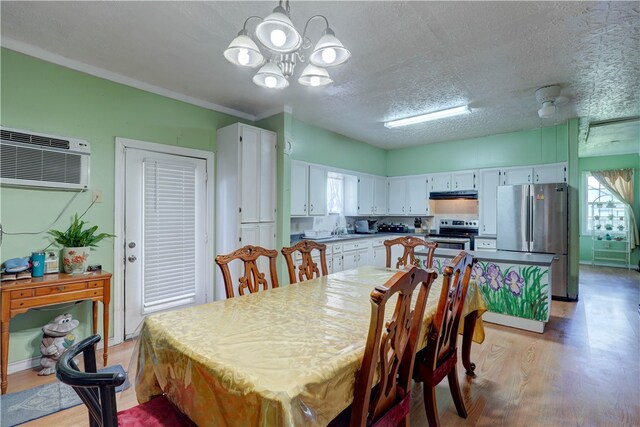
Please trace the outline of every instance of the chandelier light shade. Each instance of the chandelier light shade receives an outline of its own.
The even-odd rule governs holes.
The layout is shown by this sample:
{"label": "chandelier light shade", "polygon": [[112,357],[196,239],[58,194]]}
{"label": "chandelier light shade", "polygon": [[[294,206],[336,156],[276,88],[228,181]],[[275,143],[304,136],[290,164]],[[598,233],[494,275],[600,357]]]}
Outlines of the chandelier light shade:
{"label": "chandelier light shade", "polygon": [[255,42],[249,37],[246,30],[242,30],[234,40],[230,43],[228,47],[224,52],[225,58],[234,65],[244,66],[254,68],[260,66],[265,62],[263,56]]}
{"label": "chandelier light shade", "polygon": [[281,5],[274,9],[272,14],[268,15],[256,28],[255,34],[259,41],[268,49],[274,52],[281,53],[290,53],[300,49],[302,42],[302,37],[296,29],[288,16],[286,11]]}
{"label": "chandelier light shade", "polygon": [[289,83],[278,66],[278,65],[270,61],[261,68],[260,69],[253,78],[253,82],[257,85],[263,87],[273,89],[283,89],[289,86]]}
{"label": "chandelier light shade", "polygon": [[[279,89],[288,87],[290,77],[295,73],[295,67],[298,62],[309,62],[298,79],[299,84],[307,86],[324,86],[334,82],[325,68],[338,66],[347,62],[351,54],[336,37],[326,17],[322,15],[315,15],[308,19],[301,34],[295,27],[290,18],[289,0],[281,0],[278,6],[264,19],[258,16],[251,16],[246,19],[242,29],[224,52],[224,57],[234,65],[253,68],[262,66],[253,78],[253,82],[261,87]],[[307,36],[307,28],[314,19],[324,19],[325,30],[307,59],[302,51],[312,49],[313,43]],[[247,23],[253,19],[260,20],[253,33],[247,32]]]}
{"label": "chandelier light shade", "polygon": [[325,32],[316,45],[314,50],[309,57],[311,63],[319,67],[331,67],[343,64],[350,58],[351,54],[335,36],[335,33],[328,27]]}
{"label": "chandelier light shade", "polygon": [[310,64],[305,67],[298,81],[302,85],[315,87],[322,86],[329,84],[333,82],[328,73],[326,69]]}

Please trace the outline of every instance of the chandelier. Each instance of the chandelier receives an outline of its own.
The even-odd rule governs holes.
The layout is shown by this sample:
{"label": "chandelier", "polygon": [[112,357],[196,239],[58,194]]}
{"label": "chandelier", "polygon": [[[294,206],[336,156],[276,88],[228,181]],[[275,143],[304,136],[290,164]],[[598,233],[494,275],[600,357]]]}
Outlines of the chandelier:
{"label": "chandelier", "polygon": [[[293,74],[297,62],[305,62],[306,58],[301,51],[310,49],[313,45],[307,34],[307,29],[311,21],[317,18],[324,20],[326,27],[308,58],[309,62],[298,79],[299,83],[306,86],[321,86],[333,83],[326,68],[342,65],[350,58],[351,54],[336,37],[325,16],[316,14],[307,20],[302,36],[294,26],[290,18],[289,0],[281,1],[274,11],[264,19],[258,16],[251,16],[246,19],[242,29],[224,52],[225,58],[234,65],[252,68],[261,67],[253,77],[253,81],[256,85],[268,88],[283,89],[289,86],[289,79]],[[263,49],[261,50],[247,30],[247,23],[253,19],[259,20],[253,35]]]}

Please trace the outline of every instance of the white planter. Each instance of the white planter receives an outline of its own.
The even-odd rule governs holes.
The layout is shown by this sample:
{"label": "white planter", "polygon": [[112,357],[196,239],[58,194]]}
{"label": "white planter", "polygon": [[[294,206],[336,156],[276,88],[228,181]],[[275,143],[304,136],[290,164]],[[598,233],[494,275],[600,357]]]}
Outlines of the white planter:
{"label": "white planter", "polygon": [[90,247],[72,247],[68,248],[66,247],[62,249],[63,266],[65,273],[76,274],[84,274],[87,269],[88,259],[90,251]]}

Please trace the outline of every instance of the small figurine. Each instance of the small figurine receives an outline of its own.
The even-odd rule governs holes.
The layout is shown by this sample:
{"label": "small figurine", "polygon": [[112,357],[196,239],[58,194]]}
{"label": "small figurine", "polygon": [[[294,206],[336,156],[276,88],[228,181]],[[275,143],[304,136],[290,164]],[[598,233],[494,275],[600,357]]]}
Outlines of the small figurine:
{"label": "small figurine", "polygon": [[55,366],[57,361],[65,350],[74,343],[76,336],[70,332],[79,326],[79,321],[72,318],[70,314],[66,313],[58,316],[42,328],[43,332],[43,337],[40,348],[42,356],[40,361],[42,368],[37,375],[50,375],[55,373]]}

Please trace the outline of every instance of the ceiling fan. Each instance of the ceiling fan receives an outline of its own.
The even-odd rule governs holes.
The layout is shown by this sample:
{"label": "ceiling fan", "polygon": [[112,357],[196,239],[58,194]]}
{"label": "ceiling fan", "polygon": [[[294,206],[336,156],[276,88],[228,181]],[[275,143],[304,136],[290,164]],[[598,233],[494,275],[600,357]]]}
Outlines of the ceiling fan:
{"label": "ceiling fan", "polygon": [[557,113],[558,107],[565,105],[569,102],[569,98],[565,96],[560,96],[561,88],[559,85],[547,85],[536,90],[535,94],[537,101],[541,104],[541,108],[538,110],[538,114],[541,119],[547,119],[555,117]]}

